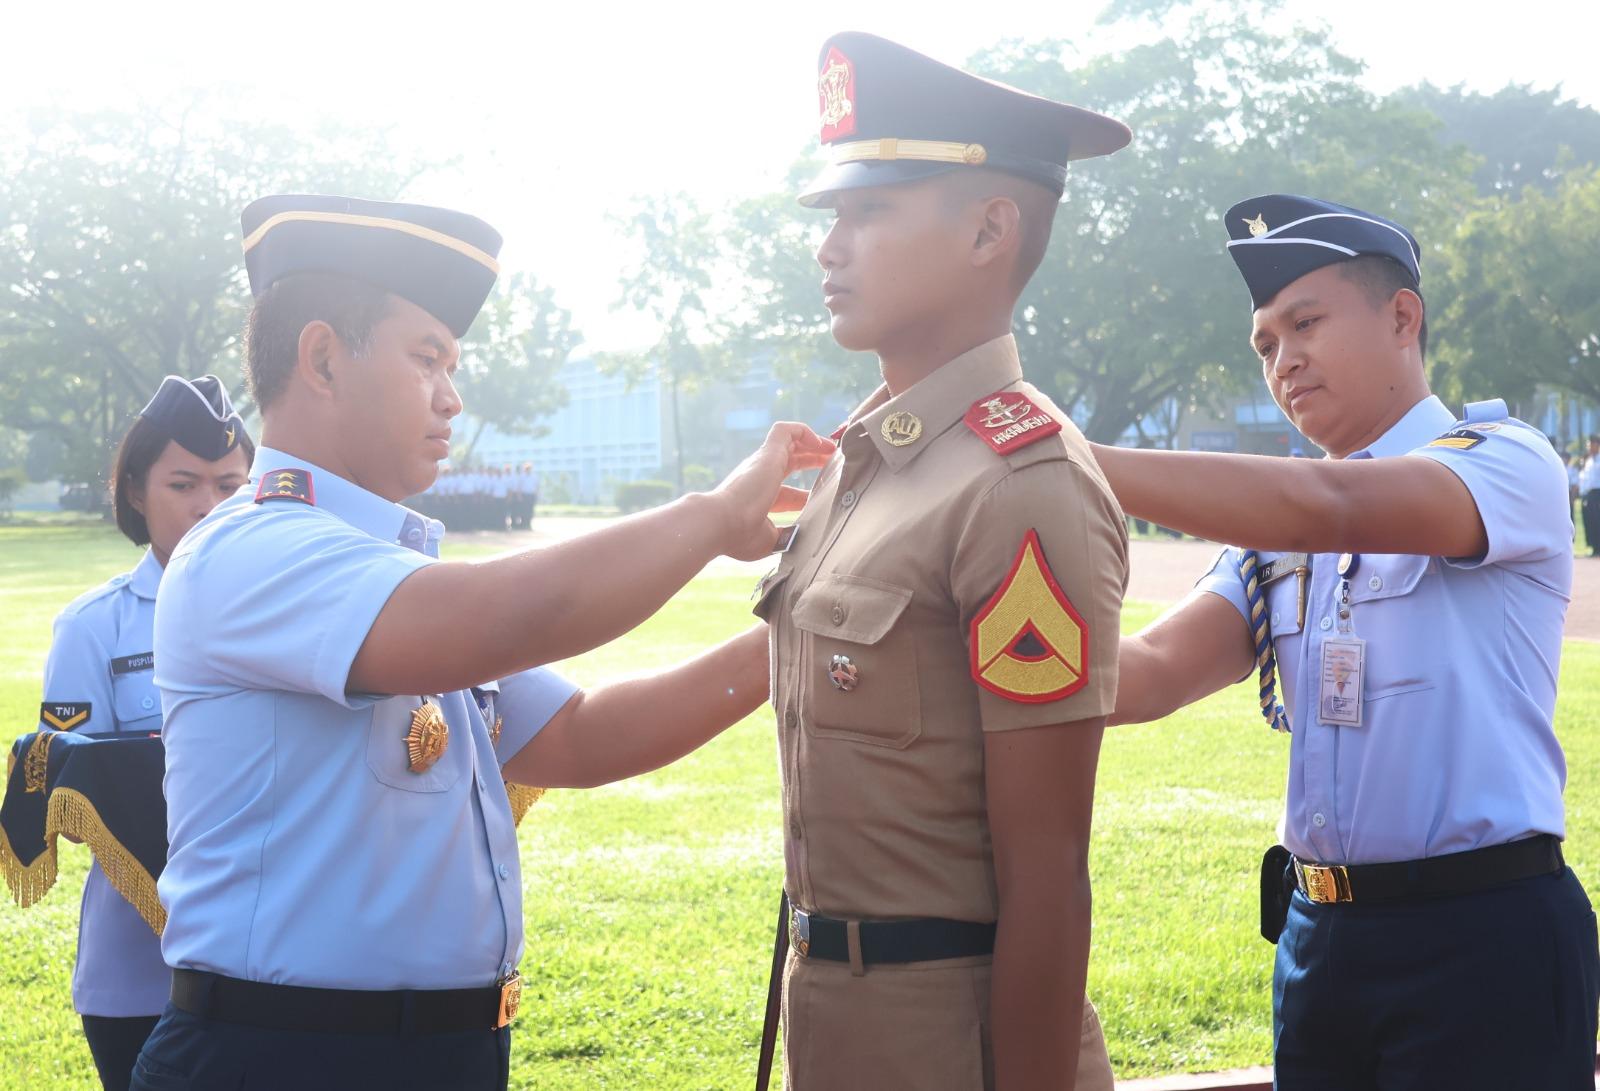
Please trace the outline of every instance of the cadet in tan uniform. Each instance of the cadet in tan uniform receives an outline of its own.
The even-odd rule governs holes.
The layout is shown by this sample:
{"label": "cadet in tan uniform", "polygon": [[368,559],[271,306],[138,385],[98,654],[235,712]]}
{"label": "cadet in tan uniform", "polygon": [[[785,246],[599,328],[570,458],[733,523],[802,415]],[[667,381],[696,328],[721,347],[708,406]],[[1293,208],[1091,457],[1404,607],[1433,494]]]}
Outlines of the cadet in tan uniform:
{"label": "cadet in tan uniform", "polygon": [[834,337],[846,348],[879,354],[885,382],[834,436],[840,448],[821,473],[786,554],[760,589],[757,613],[769,621],[782,773],[791,946],[783,981],[785,1087],[798,1091],[1018,1088],[1110,1089],[1111,1073],[1097,1019],[1083,996],[1090,934],[1087,853],[1101,727],[1115,700],[1120,605],[1127,572],[1123,516],[1076,426],[1023,377],[1010,322],[1017,296],[1042,257],[1068,160],[1111,153],[1130,139],[1121,123],[978,79],[869,34],[841,34],[823,46],[819,86],[823,131],[835,162],[800,199],[838,217],[818,253]]}

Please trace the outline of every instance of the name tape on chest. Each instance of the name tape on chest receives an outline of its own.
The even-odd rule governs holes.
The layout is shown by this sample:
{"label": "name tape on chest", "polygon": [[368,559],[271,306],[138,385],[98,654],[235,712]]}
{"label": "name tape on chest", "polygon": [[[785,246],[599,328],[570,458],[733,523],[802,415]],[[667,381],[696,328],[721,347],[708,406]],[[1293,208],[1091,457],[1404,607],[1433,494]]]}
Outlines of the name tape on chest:
{"label": "name tape on chest", "polygon": [[992,597],[971,622],[969,641],[972,677],[979,685],[1006,699],[1027,703],[1042,703],[1063,699],[1088,684],[1089,628],[1059,585],[1049,567],[1036,531],[1028,530],[1010,570]]}
{"label": "name tape on chest", "polygon": [[1483,433],[1481,429],[1456,428],[1429,442],[1427,447],[1438,447],[1462,450],[1470,450],[1482,444],[1488,438]]}
{"label": "name tape on chest", "polygon": [[255,498],[255,503],[260,504],[268,501],[281,500],[296,501],[315,506],[315,501],[312,476],[307,470],[296,468],[287,468],[266,473],[262,476]]}
{"label": "name tape on chest", "polygon": [[90,719],[92,708],[91,701],[79,702],[46,702],[41,704],[40,721],[49,727],[63,731],[69,731],[81,725]]}
{"label": "name tape on chest", "polygon": [[127,656],[115,658],[110,661],[111,672],[114,676],[118,676],[146,671],[153,670],[153,652],[147,651]]}
{"label": "name tape on chest", "polygon": [[967,426],[997,453],[1006,454],[1060,432],[1063,424],[1020,392],[1002,390],[977,401],[969,409],[963,419]]}

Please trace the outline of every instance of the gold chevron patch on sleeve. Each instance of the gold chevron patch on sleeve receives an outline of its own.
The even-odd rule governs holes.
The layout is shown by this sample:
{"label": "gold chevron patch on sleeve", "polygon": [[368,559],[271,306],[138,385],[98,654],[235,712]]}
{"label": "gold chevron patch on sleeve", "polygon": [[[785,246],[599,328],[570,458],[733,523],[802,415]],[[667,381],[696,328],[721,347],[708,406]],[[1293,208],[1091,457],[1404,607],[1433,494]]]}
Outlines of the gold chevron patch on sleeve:
{"label": "gold chevron patch on sleeve", "polygon": [[46,702],[41,704],[40,719],[41,723],[57,730],[68,731],[86,722],[91,716],[91,702]]}
{"label": "gold chevron patch on sleeve", "polygon": [[1043,703],[1067,697],[1088,683],[1089,629],[1050,572],[1036,530],[1028,530],[1007,577],[971,623],[969,641],[972,676],[979,685],[1004,698],[1025,703]]}

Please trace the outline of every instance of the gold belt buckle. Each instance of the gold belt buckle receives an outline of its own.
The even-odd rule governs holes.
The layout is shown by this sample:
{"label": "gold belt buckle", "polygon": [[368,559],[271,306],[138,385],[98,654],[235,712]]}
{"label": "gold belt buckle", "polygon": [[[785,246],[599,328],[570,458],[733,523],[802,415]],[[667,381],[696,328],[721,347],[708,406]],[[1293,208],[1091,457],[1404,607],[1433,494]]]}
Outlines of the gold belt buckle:
{"label": "gold belt buckle", "polygon": [[1347,869],[1340,865],[1325,866],[1303,863],[1297,859],[1294,864],[1301,879],[1303,889],[1310,900],[1319,904],[1351,902],[1353,898]]}
{"label": "gold belt buckle", "polygon": [[504,1028],[514,1020],[519,1010],[522,987],[519,971],[514,970],[499,983],[500,993],[498,1012],[495,1029]]}

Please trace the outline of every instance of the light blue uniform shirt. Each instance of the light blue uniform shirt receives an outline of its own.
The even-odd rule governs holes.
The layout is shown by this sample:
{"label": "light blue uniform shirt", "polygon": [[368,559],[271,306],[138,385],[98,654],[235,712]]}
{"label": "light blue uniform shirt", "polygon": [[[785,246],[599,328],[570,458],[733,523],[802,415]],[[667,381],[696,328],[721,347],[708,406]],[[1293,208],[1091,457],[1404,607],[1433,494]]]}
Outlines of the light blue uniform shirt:
{"label": "light blue uniform shirt", "polygon": [[[75,733],[150,732],[161,728],[161,707],[149,664],[156,594],[163,568],[148,551],[136,568],[73,600],[57,618],[44,674],[43,699],[48,704],[88,704],[89,718],[73,728]],[[121,1017],[159,1015],[170,992],[170,972],[162,959],[159,940],[130,903],[112,887],[97,861],[91,867],[82,896],[77,955],[71,988],[75,1010],[86,1015]]]}
{"label": "light blue uniform shirt", "polygon": [[[1366,641],[1363,723],[1360,727],[1327,725],[1318,719],[1322,643],[1339,635],[1337,555],[1314,555],[1303,628],[1297,621],[1296,577],[1280,578],[1265,588],[1284,704],[1293,730],[1286,807],[1279,837],[1294,854],[1312,862],[1353,864],[1413,860],[1483,847],[1545,833],[1564,836],[1565,759],[1552,725],[1564,619],[1572,582],[1571,526],[1563,467],[1543,434],[1506,414],[1503,402],[1473,404],[1459,423],[1436,397],[1428,397],[1358,457],[1422,456],[1454,471],[1472,495],[1487,532],[1488,550],[1482,557],[1465,559],[1363,554],[1350,584],[1354,635]],[[1224,596],[1247,618],[1236,550],[1227,549],[1197,587]],[[1428,444],[1457,426],[1470,431],[1455,447]]]}
{"label": "light blue uniform shirt", "polygon": [[575,687],[542,668],[500,680],[495,700],[505,727],[495,750],[477,701],[468,690],[434,696],[449,726],[449,744],[434,766],[420,773],[409,770],[406,736],[423,695],[378,696],[345,692],[351,664],[391,592],[418,568],[434,563],[443,527],[296,457],[260,447],[250,477],[293,467],[310,472],[316,506],[288,500],[254,503],[255,489],[242,489],[187,534],[169,562],[155,622],[156,681],[165,707],[169,859],[158,888],[169,919],[161,946],[168,964],[270,983],[377,990],[489,986],[517,965],[523,941],[517,843],[499,764],[527,743],[575,692]]}

